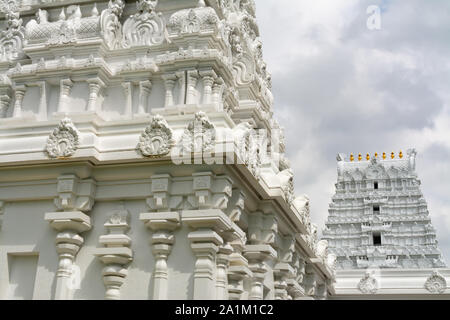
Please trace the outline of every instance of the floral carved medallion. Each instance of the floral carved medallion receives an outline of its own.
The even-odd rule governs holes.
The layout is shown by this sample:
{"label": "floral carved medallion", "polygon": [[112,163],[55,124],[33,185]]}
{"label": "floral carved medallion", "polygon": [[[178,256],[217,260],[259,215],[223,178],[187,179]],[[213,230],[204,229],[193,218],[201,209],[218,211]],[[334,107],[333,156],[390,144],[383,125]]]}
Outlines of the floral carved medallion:
{"label": "floral carved medallion", "polygon": [[73,156],[78,148],[79,147],[80,133],[69,118],[64,118],[54,130],[50,135],[47,141],[46,150],[50,158],[67,158]]}

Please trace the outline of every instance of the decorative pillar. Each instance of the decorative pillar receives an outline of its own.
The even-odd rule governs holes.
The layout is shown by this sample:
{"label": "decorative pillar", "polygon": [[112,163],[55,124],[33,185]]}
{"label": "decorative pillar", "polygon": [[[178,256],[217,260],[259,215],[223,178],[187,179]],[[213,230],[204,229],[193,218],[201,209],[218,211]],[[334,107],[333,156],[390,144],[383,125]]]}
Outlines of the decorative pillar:
{"label": "decorative pillar", "polygon": [[142,115],[147,113],[148,105],[148,98],[151,92],[152,85],[151,81],[147,80],[148,81],[140,81],[139,84],[139,99],[138,114]]}
{"label": "decorative pillar", "polygon": [[86,80],[89,85],[89,97],[87,110],[91,112],[96,112],[97,110],[97,102],[100,90],[105,87],[105,84],[100,78],[96,77],[97,78],[93,78]]}
{"label": "decorative pillar", "polygon": [[122,85],[123,91],[124,89],[124,94],[126,102],[125,105],[125,109],[124,113],[126,117],[131,118],[132,116],[132,83],[130,82],[123,82]]}
{"label": "decorative pillar", "polygon": [[69,79],[62,79],[60,82],[60,95],[58,108],[58,112],[68,112],[68,99],[70,95],[71,90],[73,86],[73,82]]}
{"label": "decorative pillar", "polygon": [[277,253],[272,246],[274,244],[277,231],[277,223],[275,217],[272,215],[267,215],[260,212],[256,212],[249,215],[249,219],[248,236],[250,244],[245,246],[244,255],[249,260],[249,267],[253,274],[249,299],[252,300],[260,300],[264,299],[263,283],[268,269],[265,261],[273,260],[277,258]]}
{"label": "decorative pillar", "polygon": [[40,120],[46,120],[47,118],[47,88],[46,81],[40,81],[36,84],[39,86],[40,94],[40,98],[39,107],[38,116]]}
{"label": "decorative pillar", "polygon": [[195,104],[198,102],[197,99],[197,92],[196,88],[198,80],[198,71],[196,70],[188,70],[187,73],[187,88],[186,93],[187,91],[186,98],[186,104]]}
{"label": "decorative pillar", "polygon": [[215,81],[212,88],[212,103],[217,106],[217,107],[219,111],[223,109],[223,96],[225,88],[225,85],[223,79],[219,77]]}
{"label": "decorative pillar", "polygon": [[4,201],[0,201],[0,229],[1,231],[3,221],[4,207],[5,202]]}
{"label": "decorative pillar", "polygon": [[288,236],[284,237],[278,237],[278,242],[279,246],[278,251],[278,257],[277,262],[274,267],[274,274],[275,300],[289,300],[288,290],[288,286],[287,279],[294,277],[295,271],[290,264],[293,258],[293,254],[295,251],[295,240],[293,236]]}
{"label": "decorative pillar", "polygon": [[228,269],[230,261],[230,255],[233,251],[233,249],[228,243],[219,247],[219,251],[218,252],[216,261],[217,265],[216,280],[216,300],[229,300],[228,289]]}
{"label": "decorative pillar", "polygon": [[9,108],[11,100],[10,96],[6,95],[0,95],[0,118],[5,118],[7,113],[8,108]]}
{"label": "decorative pillar", "polygon": [[153,275],[154,280],[153,293],[153,300],[166,300],[169,298],[168,293],[168,267],[167,262],[175,241],[173,231],[180,227],[180,215],[176,212],[160,212],[158,213],[142,213],[140,216],[140,220],[144,222],[146,226],[154,232],[151,239],[152,248],[152,252],[155,258],[155,265]]}
{"label": "decorative pillar", "polygon": [[200,71],[199,73],[202,78],[203,82],[203,104],[211,104],[212,102],[212,87],[214,83],[215,78],[217,78],[217,77],[216,73],[212,70],[207,70],[205,71]]}
{"label": "decorative pillar", "polygon": [[310,300],[314,299],[316,292],[316,275],[312,264],[307,264],[305,270],[305,274],[302,285],[305,290],[305,295],[309,297]]}
{"label": "decorative pillar", "polygon": [[162,77],[164,81],[166,94],[165,92],[165,108],[171,107],[174,105],[174,101],[173,92],[176,82],[177,78],[175,74],[166,74],[162,76]]}
{"label": "decorative pillar", "polygon": [[102,271],[103,281],[106,289],[105,296],[105,300],[120,300],[120,289],[123,284],[128,273],[128,265],[133,259],[133,254],[131,248],[131,238],[126,233],[129,228],[129,214],[122,204],[121,208],[116,211],[104,225],[108,232],[108,234],[100,236],[99,242],[105,246],[104,248],[99,248],[95,251],[94,255],[98,257],[105,266]]}
{"label": "decorative pillar", "polygon": [[214,231],[206,228],[202,228],[197,231],[189,233],[188,238],[191,242],[191,247],[196,257],[196,260],[194,274],[194,293],[193,300],[216,300],[216,291],[215,278],[216,268],[215,264],[216,254],[219,249],[219,245],[223,245],[223,239]]}
{"label": "decorative pillar", "polygon": [[58,196],[55,200],[55,204],[57,208],[65,211],[48,213],[45,214],[45,220],[49,222],[51,227],[59,232],[56,237],[56,248],[59,258],[57,273],[55,297],[56,300],[65,300],[73,298],[73,274],[75,259],[84,241],[80,234],[91,229],[91,224],[90,217],[82,211],[91,211],[94,202],[95,186],[95,181],[91,179],[81,181],[74,175],[64,175],[58,178],[57,188]]}
{"label": "decorative pillar", "polygon": [[[217,271],[217,254],[224,243],[223,239],[218,232],[225,232],[232,229],[232,224],[228,217],[219,209],[206,209],[202,210],[188,210],[182,211],[182,222],[195,230],[187,235],[191,243],[191,247],[196,259],[194,271],[194,294],[193,298],[196,300],[212,300],[216,299],[217,289],[216,277]],[[223,248],[222,254],[225,254],[229,248]]]}
{"label": "decorative pillar", "polygon": [[19,85],[14,88],[15,100],[14,108],[13,113],[13,118],[20,118],[22,115],[23,100],[26,90],[26,86],[24,85]]}
{"label": "decorative pillar", "polygon": [[249,267],[253,274],[250,292],[249,296],[249,300],[264,300],[264,281],[266,274],[268,270],[265,262],[268,260],[275,259],[277,255],[275,250],[269,245],[263,245],[248,245],[245,247],[244,256],[248,259],[249,263]]}
{"label": "decorative pillar", "polygon": [[186,71],[178,71],[180,72],[176,72],[176,76],[178,79],[178,87],[179,92],[178,99],[178,104],[181,105],[185,104],[186,100]]}

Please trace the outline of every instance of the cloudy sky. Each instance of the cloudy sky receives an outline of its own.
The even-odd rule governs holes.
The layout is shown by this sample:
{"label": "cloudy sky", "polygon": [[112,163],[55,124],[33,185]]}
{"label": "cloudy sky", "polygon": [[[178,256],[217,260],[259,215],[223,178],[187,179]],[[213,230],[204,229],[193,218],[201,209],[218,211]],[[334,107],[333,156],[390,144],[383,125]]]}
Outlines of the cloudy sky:
{"label": "cloudy sky", "polygon": [[[336,179],[336,153],[366,153],[399,151],[414,147],[418,150],[417,169],[433,223],[437,231],[440,248],[448,265],[450,264],[450,0],[313,0],[257,0],[257,13],[263,41],[265,58],[272,73],[276,116],[286,130],[288,155],[295,171],[296,193],[308,194],[311,199],[313,221],[323,228]],[[369,30],[366,23],[370,15],[366,11],[371,4],[379,6],[381,13],[381,30]]]}

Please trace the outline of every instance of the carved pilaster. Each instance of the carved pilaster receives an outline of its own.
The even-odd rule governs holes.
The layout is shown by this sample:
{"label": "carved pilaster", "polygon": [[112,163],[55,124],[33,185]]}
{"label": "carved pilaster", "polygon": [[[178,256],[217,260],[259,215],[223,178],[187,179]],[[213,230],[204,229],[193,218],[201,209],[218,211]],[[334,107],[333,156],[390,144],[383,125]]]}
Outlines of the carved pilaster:
{"label": "carved pilaster", "polygon": [[139,220],[143,221],[148,228],[154,231],[151,241],[152,247],[152,252],[155,258],[155,265],[153,275],[154,280],[153,287],[153,300],[168,300],[168,267],[167,262],[175,241],[173,233],[174,230],[180,227],[180,215],[176,212],[166,212],[164,213],[142,213]]}
{"label": "carved pilaster", "polygon": [[81,181],[74,175],[64,175],[58,178],[57,188],[58,196],[54,201],[57,208],[64,211],[59,212],[45,213],[45,220],[49,222],[51,227],[59,232],[56,237],[56,248],[59,258],[57,273],[55,299],[58,300],[72,299],[73,295],[72,277],[74,273],[75,262],[76,256],[84,241],[80,234],[91,229],[91,224],[90,217],[82,211],[91,211],[94,202],[95,188],[95,181],[91,179]]}
{"label": "carved pilaster", "polygon": [[97,102],[99,94],[101,89],[105,87],[105,83],[99,78],[91,78],[93,79],[88,79],[87,82],[89,85],[89,97],[87,110],[91,112],[96,112],[97,110]]}
{"label": "carved pilaster", "polygon": [[142,115],[147,113],[148,105],[148,98],[151,92],[152,87],[152,83],[148,80],[146,81],[140,81],[139,84],[139,99],[138,114]]}
{"label": "carved pilaster", "polygon": [[37,84],[39,88],[40,92],[40,98],[38,115],[40,120],[46,120],[47,118],[47,86],[46,81],[39,81]]}
{"label": "carved pilaster", "polygon": [[217,77],[216,73],[212,70],[207,70],[205,71],[200,71],[199,73],[202,78],[203,84],[203,104],[211,104],[213,100],[212,91],[213,86],[215,78],[217,78]]}
{"label": "carved pilaster", "polygon": [[125,104],[125,109],[124,113],[126,117],[131,118],[132,116],[132,83],[130,82],[123,82],[122,85],[123,90],[125,98],[126,103]]}
{"label": "carved pilaster", "polygon": [[311,264],[307,264],[305,268],[305,274],[302,285],[305,290],[305,295],[313,299],[316,293],[316,283],[317,285],[316,279],[316,275],[313,268]]}
{"label": "carved pilaster", "polygon": [[196,89],[197,84],[198,80],[198,71],[196,70],[188,70],[187,73],[187,81],[186,100],[186,104],[193,104],[197,103],[197,95],[198,93]]}
{"label": "carved pilaster", "polygon": [[217,255],[216,262],[217,266],[216,279],[216,300],[228,300],[229,297],[228,292],[228,271],[230,260],[230,255],[233,251],[233,249],[230,245],[226,244],[219,247],[219,251]]}
{"label": "carved pilaster", "polygon": [[4,206],[5,202],[4,204],[4,201],[0,201],[0,230],[1,230],[3,222]]}
{"label": "carved pilaster", "polygon": [[186,91],[185,93],[186,87],[186,72],[184,71],[178,71],[180,72],[176,72],[176,76],[178,79],[178,88],[179,92],[178,97],[178,104],[183,105],[181,104],[185,104],[186,96]]}
{"label": "carved pilaster", "polygon": [[228,218],[221,210],[215,209],[204,210],[182,211],[182,222],[195,230],[189,233],[188,238],[191,243],[191,247],[196,257],[196,261],[194,271],[194,300],[210,300],[216,298],[217,289],[215,276],[217,271],[216,260],[216,255],[220,247],[224,244],[223,238],[217,233],[226,230],[231,230],[232,225]]}
{"label": "carved pilaster", "polygon": [[26,92],[26,86],[24,85],[19,85],[14,88],[15,101],[13,113],[13,118],[19,118],[22,116],[23,100],[24,97]]}
{"label": "carved pilaster", "polygon": [[245,247],[244,256],[249,260],[249,267],[253,274],[250,291],[249,300],[264,300],[264,288],[263,284],[268,270],[265,263],[266,261],[275,259],[277,255],[276,251],[269,245],[248,245]]}
{"label": "carved pilaster", "polygon": [[108,234],[100,236],[99,240],[100,244],[104,245],[104,248],[98,248],[94,253],[105,266],[102,271],[103,281],[106,289],[105,296],[106,300],[120,300],[120,289],[123,284],[128,273],[128,264],[133,260],[133,254],[130,248],[131,244],[131,238],[126,233],[129,228],[129,222],[128,224],[129,214],[122,206],[109,219],[104,225],[108,232]]}
{"label": "carved pilaster", "polygon": [[5,118],[9,107],[11,102],[11,100],[10,96],[6,95],[0,95],[0,118]]}
{"label": "carved pilaster", "polygon": [[176,82],[177,78],[175,74],[167,74],[162,76],[163,80],[164,80],[165,90],[166,91],[165,96],[165,108],[171,107],[174,105],[174,101],[173,92]]}
{"label": "carved pilaster", "polygon": [[295,251],[295,241],[294,237],[290,236],[280,237],[277,240],[279,248],[278,249],[278,257],[277,262],[274,267],[274,276],[275,280],[274,284],[275,288],[275,300],[287,300],[290,298],[288,294],[288,279],[294,277],[295,271],[293,267],[290,264],[293,258],[293,254]]}
{"label": "carved pilaster", "polygon": [[214,83],[212,87],[212,102],[213,104],[218,106],[218,110],[222,110],[223,108],[223,98],[225,89],[225,85],[223,79],[221,78],[217,78]]}
{"label": "carved pilaster", "polygon": [[60,95],[58,108],[58,112],[68,112],[68,100],[73,86],[73,82],[69,79],[62,79],[60,82]]}
{"label": "carved pilaster", "polygon": [[192,232],[188,235],[188,238],[191,242],[191,247],[196,257],[196,260],[194,272],[194,300],[214,300],[216,295],[215,274],[216,270],[215,261],[219,247],[223,242],[222,238],[214,231],[206,229]]}

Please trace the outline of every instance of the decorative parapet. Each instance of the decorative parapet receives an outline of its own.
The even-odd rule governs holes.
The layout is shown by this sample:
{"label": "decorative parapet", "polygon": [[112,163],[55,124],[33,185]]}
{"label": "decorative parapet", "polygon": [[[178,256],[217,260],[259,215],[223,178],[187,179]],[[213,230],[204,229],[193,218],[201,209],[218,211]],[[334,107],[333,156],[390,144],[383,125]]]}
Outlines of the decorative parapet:
{"label": "decorative parapet", "polygon": [[[111,0],[105,10],[99,15],[95,3],[90,17],[83,17],[79,5],[72,5],[61,10],[58,21],[48,22],[48,12],[39,8],[35,18],[27,23],[25,37],[26,41],[25,50],[30,47],[43,46],[58,46],[95,39],[103,39],[110,49],[121,47],[122,36],[121,31],[121,25],[119,20],[125,5],[122,0]],[[68,15],[66,18],[66,11]]]}
{"label": "decorative parapet", "polygon": [[131,244],[131,238],[126,233],[129,228],[129,212],[122,206],[112,215],[104,225],[108,232],[106,235],[101,235],[98,242],[106,247],[97,249],[94,254],[95,254],[105,266],[102,272],[103,280],[106,290],[105,295],[105,299],[110,300],[120,300],[120,289],[123,284],[128,273],[128,265],[133,259],[133,253],[130,248]]}
{"label": "decorative parapet", "polygon": [[167,27],[170,36],[177,36],[196,33],[208,33],[217,31],[219,19],[214,9],[210,7],[206,7],[204,0],[199,0],[198,3],[197,8],[191,9],[184,9],[173,14],[170,18]]}

